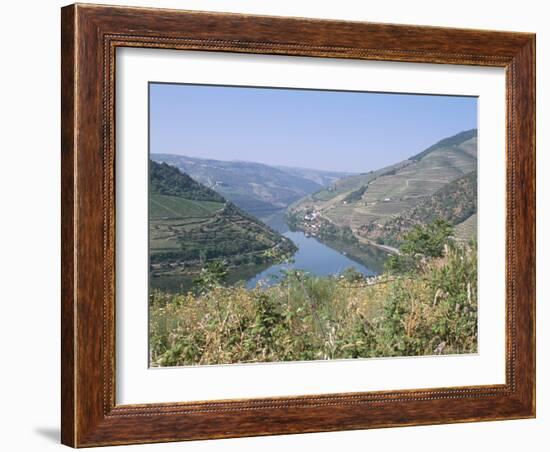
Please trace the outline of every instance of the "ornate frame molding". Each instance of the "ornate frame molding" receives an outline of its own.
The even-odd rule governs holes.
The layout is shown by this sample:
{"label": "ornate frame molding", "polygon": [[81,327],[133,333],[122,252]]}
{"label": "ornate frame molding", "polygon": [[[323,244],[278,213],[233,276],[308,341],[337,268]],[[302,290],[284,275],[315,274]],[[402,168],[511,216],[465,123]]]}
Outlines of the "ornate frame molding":
{"label": "ornate frame molding", "polygon": [[[73,447],[289,433],[533,417],[535,413],[535,133],[535,36],[530,34],[301,19],[83,5],[62,8],[62,357],[62,442]],[[507,139],[506,298],[506,384],[502,385],[215,401],[121,406],[115,404],[115,107],[114,102],[116,51],[117,47],[135,47],[290,55],[412,62],[506,67]]]}

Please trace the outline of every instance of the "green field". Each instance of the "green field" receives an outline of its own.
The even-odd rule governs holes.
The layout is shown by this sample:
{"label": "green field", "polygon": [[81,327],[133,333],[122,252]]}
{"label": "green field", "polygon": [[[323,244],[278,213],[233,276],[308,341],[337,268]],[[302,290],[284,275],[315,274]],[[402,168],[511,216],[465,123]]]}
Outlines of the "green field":
{"label": "green field", "polygon": [[180,238],[185,234],[191,233],[194,230],[203,227],[212,220],[212,215],[216,212],[220,212],[224,207],[225,203],[209,201],[195,201],[176,196],[156,194],[150,194],[149,199],[150,241],[150,250],[152,253],[159,252],[167,252],[172,251],[177,252],[181,250]]}
{"label": "green field", "polygon": [[155,219],[200,217],[209,216],[214,212],[223,209],[224,203],[209,201],[195,201],[176,196],[155,194],[151,194],[149,198],[149,218],[153,220]]}
{"label": "green field", "polygon": [[[476,239],[475,216],[477,209],[477,173],[475,170],[462,176],[443,186],[431,195],[422,198],[412,207],[402,211],[388,219],[374,223],[368,223],[358,228],[358,234],[382,244],[393,246],[398,245],[406,233],[416,225],[423,225],[439,218],[458,228],[455,234],[457,238],[467,241]],[[473,229],[470,221],[474,225]],[[473,221],[469,219],[473,217]]]}

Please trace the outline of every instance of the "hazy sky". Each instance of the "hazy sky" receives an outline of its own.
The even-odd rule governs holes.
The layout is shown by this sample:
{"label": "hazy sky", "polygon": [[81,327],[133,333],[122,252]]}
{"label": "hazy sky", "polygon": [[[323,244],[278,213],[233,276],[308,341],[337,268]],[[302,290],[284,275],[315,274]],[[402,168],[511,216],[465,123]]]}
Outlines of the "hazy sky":
{"label": "hazy sky", "polygon": [[443,138],[477,126],[477,99],[470,97],[437,96],[354,92],[164,84],[150,84],[150,153],[169,153],[222,160],[243,160],[268,164],[341,171],[360,172],[372,170],[400,161],[421,151]]}

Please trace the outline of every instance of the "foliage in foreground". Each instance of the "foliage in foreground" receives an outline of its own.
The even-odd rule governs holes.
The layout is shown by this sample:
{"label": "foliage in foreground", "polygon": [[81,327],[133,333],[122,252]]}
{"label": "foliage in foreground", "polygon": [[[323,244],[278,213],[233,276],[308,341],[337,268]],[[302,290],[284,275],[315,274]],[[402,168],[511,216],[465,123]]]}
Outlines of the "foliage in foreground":
{"label": "foliage in foreground", "polygon": [[296,272],[289,273],[275,286],[248,290],[243,286],[225,287],[214,280],[209,286],[203,282],[200,292],[177,295],[153,292],[150,302],[150,355],[152,365],[165,366],[329,359],[405,356],[437,354],[472,353],[477,351],[477,264],[475,247],[456,244],[450,241],[443,245],[442,255],[414,261],[415,265],[404,272],[388,273],[374,279],[366,279],[350,271],[340,277],[319,278]]}

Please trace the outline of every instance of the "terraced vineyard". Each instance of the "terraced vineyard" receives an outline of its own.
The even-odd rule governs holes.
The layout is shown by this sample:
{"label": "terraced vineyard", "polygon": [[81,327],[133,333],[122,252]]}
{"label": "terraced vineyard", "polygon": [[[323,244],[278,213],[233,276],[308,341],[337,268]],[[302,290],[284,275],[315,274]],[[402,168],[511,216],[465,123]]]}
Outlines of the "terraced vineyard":
{"label": "terraced vineyard", "polygon": [[229,278],[236,278],[249,268],[251,274],[257,271],[258,266],[268,265],[295,251],[295,247],[290,241],[256,219],[250,216],[212,190],[203,186],[178,170],[168,165],[151,162],[151,192],[149,198],[149,220],[150,264],[151,286],[155,288],[170,289],[171,283],[178,284],[172,288],[188,288],[192,281],[207,262],[217,259],[224,259],[229,265]]}
{"label": "terraced vineyard", "polygon": [[[313,223],[325,220],[341,228],[350,228],[355,235],[368,239],[373,238],[364,235],[365,230],[373,230],[373,226],[380,228],[411,209],[453,181],[477,169],[477,130],[473,129],[442,140],[424,151],[398,164],[369,173],[343,178],[331,186],[297,202],[290,207],[289,214],[307,229],[316,229]],[[303,220],[307,217],[315,220]]]}
{"label": "terraced vineyard", "polygon": [[467,241],[476,236],[477,230],[477,213],[470,216],[469,218],[455,226],[455,234],[456,238],[463,241]]}
{"label": "terraced vineyard", "polygon": [[202,227],[213,221],[213,214],[221,212],[226,203],[207,201],[195,201],[186,199],[181,197],[156,194],[151,194],[149,198],[150,240],[150,248],[154,251],[179,251],[181,248],[180,241],[183,234],[188,234],[194,229]]}
{"label": "terraced vineyard", "polygon": [[358,233],[363,236],[373,239],[378,243],[394,246],[399,246],[407,232],[417,225],[424,225],[439,219],[446,221],[453,225],[461,225],[456,237],[467,241],[475,237],[477,222],[476,218],[477,204],[477,171],[473,171],[456,179],[440,188],[432,195],[421,198],[419,202],[411,208],[403,211],[382,223],[369,223],[360,227]]}
{"label": "terraced vineyard", "polygon": [[150,198],[150,218],[154,219],[163,218],[169,218],[173,216],[179,217],[183,216],[188,217],[198,216],[199,217],[216,211],[222,209],[225,203],[213,201],[195,201],[176,196],[152,194]]}

